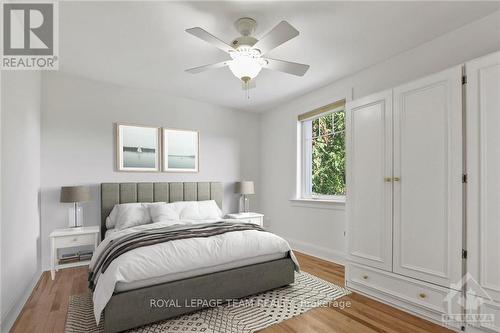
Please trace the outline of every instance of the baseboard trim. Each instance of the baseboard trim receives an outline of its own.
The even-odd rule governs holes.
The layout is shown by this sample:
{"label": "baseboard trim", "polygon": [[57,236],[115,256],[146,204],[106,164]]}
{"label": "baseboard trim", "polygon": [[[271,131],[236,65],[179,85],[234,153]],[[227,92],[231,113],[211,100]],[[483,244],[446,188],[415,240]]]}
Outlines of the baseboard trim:
{"label": "baseboard trim", "polygon": [[344,252],[333,250],[328,248],[315,245],[306,242],[284,237],[289,243],[292,248],[293,249],[318,258],[335,263],[341,265],[345,265],[345,260],[346,256]]}
{"label": "baseboard trim", "polygon": [[2,318],[1,325],[1,332],[9,332],[14,325],[23,308],[29,299],[33,291],[40,280],[43,272],[39,270],[35,275],[33,279],[25,292],[16,304],[14,304],[7,314]]}

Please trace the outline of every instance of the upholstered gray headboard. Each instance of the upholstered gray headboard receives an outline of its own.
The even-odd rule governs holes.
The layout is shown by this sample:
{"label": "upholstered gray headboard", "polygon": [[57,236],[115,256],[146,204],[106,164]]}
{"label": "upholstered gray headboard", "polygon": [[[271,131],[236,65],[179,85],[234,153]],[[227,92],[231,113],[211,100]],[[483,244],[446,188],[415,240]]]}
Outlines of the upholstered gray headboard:
{"label": "upholstered gray headboard", "polygon": [[222,183],[218,182],[142,182],[140,183],[101,183],[101,238],[103,239],[107,230],[105,222],[115,204],[137,202],[165,202],[190,201],[215,200],[222,210],[223,187]]}

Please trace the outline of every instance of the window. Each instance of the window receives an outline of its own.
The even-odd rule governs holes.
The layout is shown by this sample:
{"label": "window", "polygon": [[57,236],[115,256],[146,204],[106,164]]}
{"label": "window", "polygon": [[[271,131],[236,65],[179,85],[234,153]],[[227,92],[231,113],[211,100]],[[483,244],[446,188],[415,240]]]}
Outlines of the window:
{"label": "window", "polygon": [[329,105],[314,111],[309,112],[299,117],[301,133],[301,197],[307,199],[343,200],[346,192],[345,179],[345,101],[340,101]]}

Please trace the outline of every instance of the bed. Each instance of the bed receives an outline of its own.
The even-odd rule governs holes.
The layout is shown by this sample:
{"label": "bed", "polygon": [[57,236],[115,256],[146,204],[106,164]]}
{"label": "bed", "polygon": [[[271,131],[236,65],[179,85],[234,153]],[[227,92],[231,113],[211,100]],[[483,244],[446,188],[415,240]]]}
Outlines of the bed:
{"label": "bed", "polygon": [[[195,311],[213,303],[214,299],[218,301],[239,298],[284,286],[294,282],[294,272],[298,267],[291,251],[284,252],[280,249],[279,253],[269,253],[222,264],[193,270],[125,283],[116,283],[111,295],[106,301],[104,309],[104,329],[106,333],[122,331]],[[107,231],[106,220],[115,204],[143,202],[164,202],[197,201],[214,200],[222,209],[223,185],[218,182],[177,182],[173,183],[157,182],[151,183],[101,183],[101,238],[113,236],[113,231]],[[152,306],[152,301],[169,302],[175,306]],[[259,230],[259,233],[268,237],[279,237]],[[95,302],[96,296],[98,289],[93,294]],[[238,235],[234,231],[232,237]]]}

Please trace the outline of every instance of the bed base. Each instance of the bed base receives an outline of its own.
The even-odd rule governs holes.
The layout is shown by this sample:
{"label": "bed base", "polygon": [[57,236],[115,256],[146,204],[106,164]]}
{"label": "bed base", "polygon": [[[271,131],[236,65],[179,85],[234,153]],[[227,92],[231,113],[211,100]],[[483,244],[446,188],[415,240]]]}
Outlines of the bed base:
{"label": "bed base", "polygon": [[104,333],[111,333],[118,332],[174,317],[199,310],[211,302],[240,298],[288,285],[294,282],[294,263],[290,258],[286,258],[204,275],[114,294],[106,306],[104,313]]}

